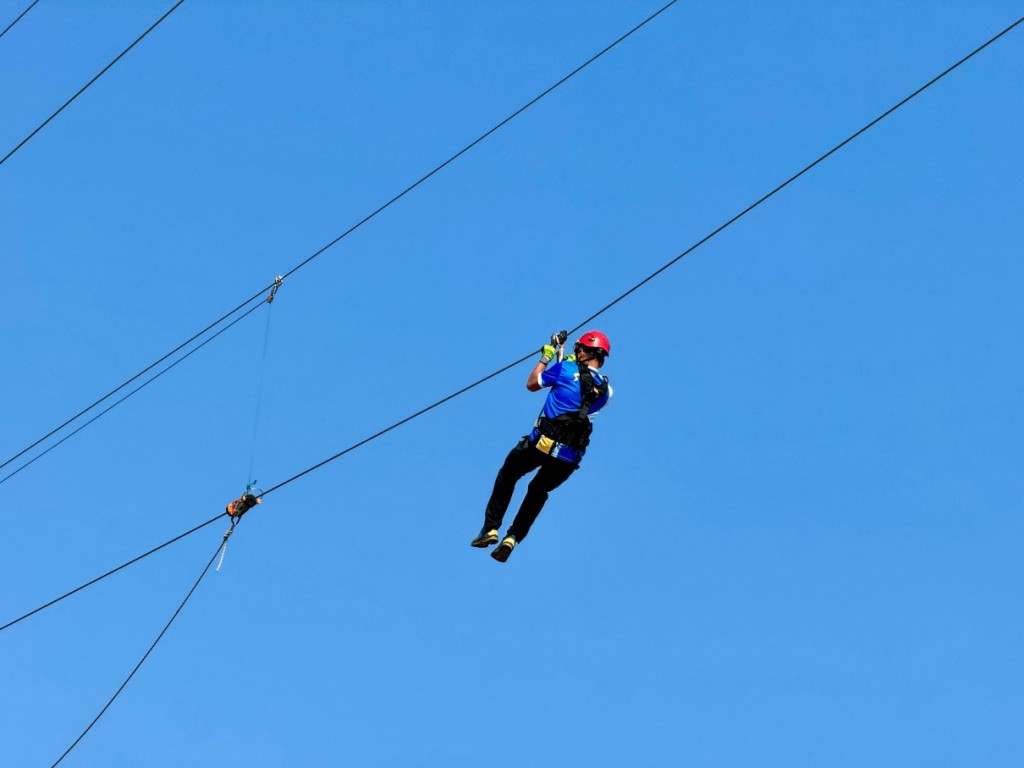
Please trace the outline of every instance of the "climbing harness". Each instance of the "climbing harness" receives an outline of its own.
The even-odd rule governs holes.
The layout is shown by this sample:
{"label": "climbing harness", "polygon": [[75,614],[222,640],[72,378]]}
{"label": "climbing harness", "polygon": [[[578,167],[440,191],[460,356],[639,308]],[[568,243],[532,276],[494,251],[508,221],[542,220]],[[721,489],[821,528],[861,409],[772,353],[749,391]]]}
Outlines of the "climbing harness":
{"label": "climbing harness", "polygon": [[564,348],[569,333],[563,330],[550,335],[550,343],[555,349],[558,362],[575,362],[579,370],[580,404],[578,411],[560,414],[552,419],[542,413],[535,422],[536,436],[534,446],[542,453],[559,459],[561,453],[566,461],[578,461],[589,444],[592,427],[588,412],[593,404],[606,395],[609,391],[607,378],[603,377],[600,384],[596,383],[590,367],[578,359],[584,348],[598,354],[608,354],[610,345],[605,335],[595,331],[587,332],[575,343],[573,357],[563,358]]}
{"label": "climbing harness", "polygon": [[557,457],[561,445],[570,448],[577,456],[581,456],[589,444],[593,426],[588,414],[589,410],[593,404],[608,394],[609,388],[608,380],[605,376],[600,384],[596,384],[590,367],[576,360],[579,371],[579,379],[581,402],[579,410],[561,414],[551,419],[542,413],[538,418],[535,426],[539,433],[534,446],[543,453]]}

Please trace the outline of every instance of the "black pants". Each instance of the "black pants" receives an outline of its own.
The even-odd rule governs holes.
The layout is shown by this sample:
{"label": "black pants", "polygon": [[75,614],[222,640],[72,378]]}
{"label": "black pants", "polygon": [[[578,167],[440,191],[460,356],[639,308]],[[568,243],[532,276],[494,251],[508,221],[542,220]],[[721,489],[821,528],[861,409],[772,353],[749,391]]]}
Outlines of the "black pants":
{"label": "black pants", "polygon": [[578,468],[572,464],[551,457],[542,453],[532,446],[528,438],[524,438],[509,453],[495,480],[493,491],[486,508],[484,528],[488,530],[500,527],[518,480],[528,473],[539,467],[539,471],[529,483],[527,493],[507,533],[515,537],[517,542],[524,540],[548,498],[548,493],[561,485]]}

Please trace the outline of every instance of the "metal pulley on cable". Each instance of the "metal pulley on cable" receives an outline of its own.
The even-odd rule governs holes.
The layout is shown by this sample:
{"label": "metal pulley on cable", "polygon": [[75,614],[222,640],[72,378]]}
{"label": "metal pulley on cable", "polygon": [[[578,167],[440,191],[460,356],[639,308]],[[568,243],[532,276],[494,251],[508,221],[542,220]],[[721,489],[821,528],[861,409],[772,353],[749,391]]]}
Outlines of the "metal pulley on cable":
{"label": "metal pulley on cable", "polygon": [[230,502],[226,507],[225,514],[229,516],[233,523],[237,523],[246,512],[255,506],[262,503],[260,498],[248,492],[238,498]]}

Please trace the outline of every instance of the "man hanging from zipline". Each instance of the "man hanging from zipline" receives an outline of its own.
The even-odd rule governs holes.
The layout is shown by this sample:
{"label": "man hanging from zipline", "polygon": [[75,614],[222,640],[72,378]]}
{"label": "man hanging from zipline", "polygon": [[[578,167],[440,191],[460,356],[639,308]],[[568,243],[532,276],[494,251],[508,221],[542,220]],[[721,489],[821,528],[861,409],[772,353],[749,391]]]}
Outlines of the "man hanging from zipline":
{"label": "man hanging from zipline", "polygon": [[594,330],[585,332],[574,345],[574,354],[547,367],[567,339],[567,332],[552,334],[551,343],[542,347],[542,356],[528,377],[525,387],[532,392],[550,387],[543,409],[531,431],[509,453],[496,478],[491,496],[486,507],[484,524],[478,536],[471,541],[471,547],[485,548],[498,543],[500,527],[518,480],[535,469],[540,469],[530,482],[526,495],[511,525],[491,556],[500,562],[506,562],[516,544],[524,540],[546,501],[550,492],[562,484],[577,469],[589,443],[592,427],[591,419],[607,404],[612,393],[607,377],[598,372],[610,352],[610,342],[604,333]]}

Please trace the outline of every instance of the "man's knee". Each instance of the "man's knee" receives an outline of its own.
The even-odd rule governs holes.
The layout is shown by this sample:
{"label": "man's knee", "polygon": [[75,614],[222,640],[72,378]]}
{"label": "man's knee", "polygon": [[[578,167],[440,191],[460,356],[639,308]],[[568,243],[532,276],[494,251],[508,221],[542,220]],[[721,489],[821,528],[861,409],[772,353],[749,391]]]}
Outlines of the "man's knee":
{"label": "man's knee", "polygon": [[570,465],[566,464],[565,467],[547,465],[542,468],[533,479],[530,484],[530,489],[547,493],[557,488],[567,480],[571,475],[575,468]]}

